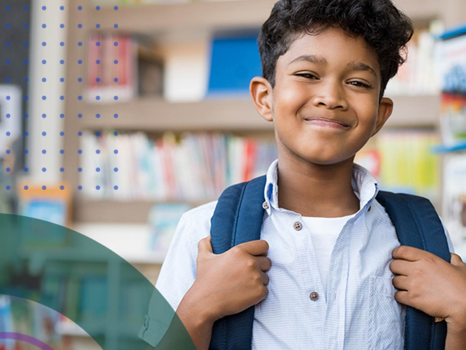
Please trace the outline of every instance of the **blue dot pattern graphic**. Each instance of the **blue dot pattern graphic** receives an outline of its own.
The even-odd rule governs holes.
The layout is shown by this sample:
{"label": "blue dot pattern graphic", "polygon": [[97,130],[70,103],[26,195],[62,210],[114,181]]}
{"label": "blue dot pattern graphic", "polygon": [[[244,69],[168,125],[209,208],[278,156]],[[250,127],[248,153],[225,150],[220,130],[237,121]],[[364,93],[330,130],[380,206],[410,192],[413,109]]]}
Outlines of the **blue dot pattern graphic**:
{"label": "blue dot pattern graphic", "polygon": [[[47,50],[57,47],[64,48],[60,50],[67,50],[69,45],[77,49],[75,58],[70,61],[66,61],[67,51],[60,51],[60,57],[51,58],[43,55],[44,51],[40,51],[34,62],[43,65],[44,70],[42,76],[38,78],[43,83],[40,96],[41,103],[49,102],[65,101],[65,94],[55,94],[47,83],[50,79],[54,80],[55,76],[49,76],[47,72],[51,69],[55,69],[66,64],[79,70],[79,74],[77,78],[77,83],[85,83],[80,85],[80,95],[76,96],[79,101],[88,99],[100,102],[115,102],[121,100],[121,96],[115,93],[110,94],[97,92],[92,95],[83,93],[87,87],[83,77],[88,77],[88,70],[92,62],[102,66],[102,70],[107,69],[107,65],[125,65],[126,61],[118,49],[120,38],[119,34],[111,35],[107,38],[99,34],[102,39],[91,41],[87,36],[86,30],[90,30],[98,33],[95,29],[101,29],[107,31],[114,29],[119,29],[118,23],[113,23],[105,26],[98,21],[91,23],[84,22],[85,17],[76,18],[76,22],[68,22],[63,21],[59,22],[48,22],[46,16],[52,15],[52,12],[58,9],[62,12],[68,11],[75,12],[76,16],[80,15],[84,16],[89,14],[83,12],[84,8],[81,4],[73,9],[68,9],[66,4],[41,4],[39,7],[42,17],[42,21],[31,26],[27,23],[18,23],[19,28],[34,30],[34,25],[37,28],[43,28],[38,33],[41,50]],[[77,25],[86,35],[80,34],[78,40],[74,39],[67,39],[61,34],[61,38],[57,40],[50,36],[50,28],[57,26],[61,29],[65,29],[69,23],[73,26]],[[31,118],[40,118],[46,122],[65,118],[64,110],[66,105],[63,103],[58,104],[63,111],[48,113],[46,111],[36,112],[31,114]],[[97,84],[98,88],[110,86],[114,88],[120,84],[118,74],[111,74],[110,77],[104,74],[93,78]],[[76,113],[79,119],[85,121],[88,116],[95,115],[95,119],[105,121],[107,117],[116,119],[120,117],[116,111],[85,114],[82,110]],[[45,142],[36,149],[34,148],[23,150],[24,154],[33,157],[37,153],[44,155],[55,154],[56,150],[49,148]],[[76,186],[74,183],[72,187],[82,190],[84,185],[89,189],[103,190],[112,189],[116,190],[120,187],[114,183],[103,186],[95,184],[83,184]],[[110,160],[106,159],[107,153],[117,155],[119,149],[94,149],[96,154],[100,155],[101,160],[104,164]],[[4,41],[5,47],[10,48],[18,45],[29,48],[30,44],[29,38],[18,42],[10,41]],[[45,131],[47,124],[42,124],[43,131],[34,131],[34,134],[39,133],[46,141],[50,137],[56,137],[56,131]],[[88,51],[85,46],[86,43],[99,51],[98,58],[91,61],[87,55]],[[105,172],[113,169],[113,172],[118,172],[120,168],[105,166],[96,167],[96,172]],[[29,11],[29,6],[15,6],[5,5],[7,11],[16,9],[20,10]],[[118,136],[118,132],[113,130],[108,135],[102,136],[100,131],[95,131],[95,137],[98,139],[109,136]],[[76,147],[71,154],[76,154],[85,156],[85,148]],[[16,63],[15,59],[9,57],[2,62],[12,65]],[[14,27],[14,23],[4,23],[4,27],[11,32]],[[49,169],[43,163],[39,168],[43,173],[47,173]],[[94,10],[99,11],[104,15],[108,15],[106,10],[104,13],[101,6],[97,5]],[[77,131],[77,135],[86,142],[84,131]],[[17,61],[22,64],[27,65],[32,62],[24,58]],[[101,54],[103,50],[112,53],[104,60]],[[29,83],[29,78],[24,76],[18,78],[25,83]],[[69,86],[63,84],[59,87],[64,91],[68,91]],[[6,130],[4,135],[8,137],[14,136],[9,130]],[[15,78],[5,77],[5,82],[10,83]],[[113,5],[107,9],[119,10],[119,6]],[[43,185],[39,186],[44,190],[49,190],[50,186]],[[4,116],[8,119],[16,117],[9,113]],[[23,97],[24,101],[29,101],[29,96],[24,94]],[[11,173],[15,170],[8,167],[4,170]],[[29,132],[23,129],[24,137],[29,136]],[[122,68],[116,67],[111,70],[119,72]],[[60,77],[60,83],[65,83],[65,77]],[[65,136],[65,131],[60,131],[59,136]],[[30,118],[28,113],[23,114],[25,119]],[[58,150],[62,156],[65,152],[64,149]],[[65,170],[64,167],[58,168],[62,174]],[[78,167],[78,172],[82,173],[84,168]],[[23,167],[24,172],[29,172],[29,168]],[[7,95],[6,100],[11,101],[12,97]],[[7,149],[5,154],[11,154],[11,150]],[[26,184],[23,188],[26,190],[30,188]],[[64,190],[65,186],[61,185],[59,189]],[[108,51],[108,47],[112,47],[110,51]],[[10,189],[10,185],[4,188]],[[102,126],[101,130],[106,130]],[[44,159],[47,157],[42,157],[39,159]],[[64,30],[59,33],[65,33]]]}

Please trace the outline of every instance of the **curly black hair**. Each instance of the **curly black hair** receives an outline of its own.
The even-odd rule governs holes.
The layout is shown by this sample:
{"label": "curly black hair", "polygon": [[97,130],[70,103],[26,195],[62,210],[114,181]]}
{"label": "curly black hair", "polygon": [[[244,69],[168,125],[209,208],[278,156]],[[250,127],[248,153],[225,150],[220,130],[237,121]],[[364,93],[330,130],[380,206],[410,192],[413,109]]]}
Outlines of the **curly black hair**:
{"label": "curly black hair", "polygon": [[411,38],[414,32],[411,20],[394,6],[391,0],[279,0],[274,6],[270,16],[262,26],[258,39],[259,51],[261,59],[263,77],[268,80],[273,88],[275,84],[275,78],[276,64],[279,57],[287,52],[294,40],[304,34],[317,35],[330,27],[340,28],[349,35],[355,37],[362,37],[365,41],[376,53],[381,69],[381,89],[380,98],[382,98],[388,81],[395,76],[400,65],[405,62],[407,53],[406,44]]}

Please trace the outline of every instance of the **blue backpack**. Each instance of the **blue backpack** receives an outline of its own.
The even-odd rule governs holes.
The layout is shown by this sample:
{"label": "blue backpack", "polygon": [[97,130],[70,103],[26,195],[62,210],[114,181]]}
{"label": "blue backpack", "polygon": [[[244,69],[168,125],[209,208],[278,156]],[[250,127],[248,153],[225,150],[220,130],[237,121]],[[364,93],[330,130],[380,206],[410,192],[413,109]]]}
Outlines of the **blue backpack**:
{"label": "blue backpack", "polygon": [[[241,243],[260,239],[260,235],[264,211],[262,206],[264,199],[264,190],[266,182],[266,177],[262,176],[251,181],[235,185],[226,189],[220,197],[211,221],[211,241],[214,254],[220,254]],[[394,225],[401,244],[414,247],[428,251],[450,262],[450,254],[443,226],[434,208],[429,200],[417,196],[380,191],[375,199],[384,206]],[[446,334],[446,321],[436,322],[434,318],[416,309],[408,307],[406,312],[405,335],[405,350],[443,350],[445,346]],[[251,346],[254,315],[254,305],[240,313],[222,318],[214,324],[210,346],[210,350],[250,350]]]}

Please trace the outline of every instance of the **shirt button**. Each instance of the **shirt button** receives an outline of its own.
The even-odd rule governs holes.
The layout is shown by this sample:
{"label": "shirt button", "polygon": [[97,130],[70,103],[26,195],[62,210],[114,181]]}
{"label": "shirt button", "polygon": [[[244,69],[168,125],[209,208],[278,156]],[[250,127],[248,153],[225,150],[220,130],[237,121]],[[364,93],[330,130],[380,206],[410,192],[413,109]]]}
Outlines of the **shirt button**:
{"label": "shirt button", "polygon": [[268,205],[267,201],[265,201],[262,206],[264,210],[265,208],[266,210],[269,209],[269,205]]}
{"label": "shirt button", "polygon": [[319,297],[319,294],[316,292],[312,292],[310,295],[310,299],[313,301],[317,301]]}
{"label": "shirt button", "polygon": [[371,210],[371,206],[369,206],[368,211],[369,213]]}
{"label": "shirt button", "polygon": [[302,228],[302,223],[299,222],[295,222],[293,225],[293,226],[296,231],[300,231]]}

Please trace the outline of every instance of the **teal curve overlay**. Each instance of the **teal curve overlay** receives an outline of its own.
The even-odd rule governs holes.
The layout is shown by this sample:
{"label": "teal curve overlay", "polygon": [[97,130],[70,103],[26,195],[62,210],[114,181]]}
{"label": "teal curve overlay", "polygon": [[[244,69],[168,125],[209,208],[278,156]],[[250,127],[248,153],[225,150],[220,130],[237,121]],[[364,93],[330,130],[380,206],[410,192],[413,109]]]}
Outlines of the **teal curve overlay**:
{"label": "teal curve overlay", "polygon": [[[75,323],[85,331],[105,350],[149,349],[164,350],[196,350],[191,338],[173,309],[148,279],[127,261],[101,244],[71,229],[45,221],[24,216],[7,214],[0,214],[0,294],[34,301],[60,313]],[[131,244],[130,231],[127,244]]]}

